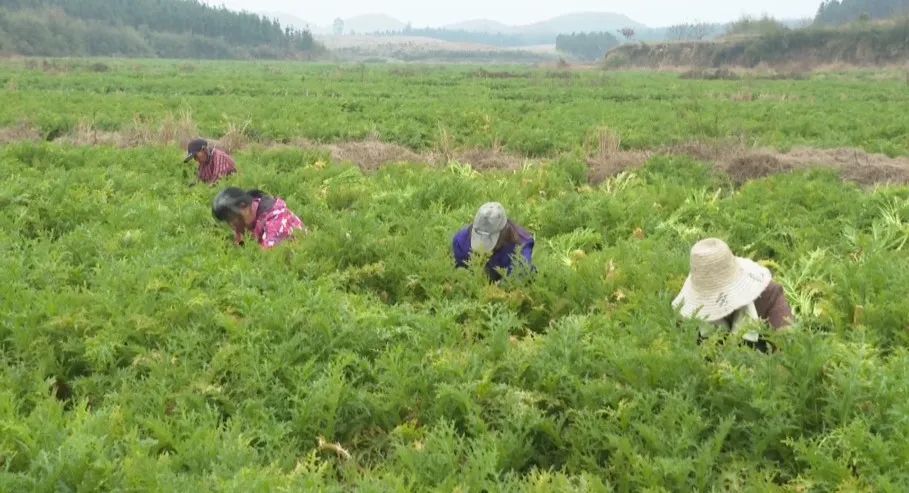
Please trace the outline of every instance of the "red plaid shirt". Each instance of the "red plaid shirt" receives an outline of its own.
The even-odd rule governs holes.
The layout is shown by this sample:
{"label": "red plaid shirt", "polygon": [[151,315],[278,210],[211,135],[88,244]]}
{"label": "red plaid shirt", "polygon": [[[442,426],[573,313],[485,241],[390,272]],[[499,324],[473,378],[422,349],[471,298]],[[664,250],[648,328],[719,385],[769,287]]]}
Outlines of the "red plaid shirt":
{"label": "red plaid shirt", "polygon": [[[291,237],[295,230],[307,231],[305,226],[299,218],[288,209],[286,204],[282,199],[276,198],[275,202],[271,209],[260,214],[258,209],[262,199],[254,200],[252,206],[256,219],[252,229],[252,233],[263,249],[268,249]],[[241,243],[248,228],[244,227],[235,230],[235,243]]]}
{"label": "red plaid shirt", "polygon": [[209,184],[214,184],[222,178],[237,172],[235,164],[232,158],[226,153],[218,149],[209,148],[209,159],[205,164],[199,165],[198,172],[198,179],[203,182]]}

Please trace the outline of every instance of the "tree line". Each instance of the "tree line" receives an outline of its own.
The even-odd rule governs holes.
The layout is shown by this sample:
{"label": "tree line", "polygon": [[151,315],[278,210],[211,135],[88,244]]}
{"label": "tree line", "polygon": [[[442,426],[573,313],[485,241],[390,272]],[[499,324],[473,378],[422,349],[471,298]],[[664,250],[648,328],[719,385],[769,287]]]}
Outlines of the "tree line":
{"label": "tree line", "polygon": [[606,52],[620,44],[620,42],[613,34],[606,32],[593,32],[591,33],[576,33],[565,35],[559,35],[556,39],[556,49],[561,52],[574,56],[583,60],[590,61],[601,59],[605,56]]}
{"label": "tree line", "polygon": [[6,0],[0,1],[0,52],[45,56],[128,56],[186,58],[281,58],[310,55],[322,50],[308,31],[282,27],[278,22],[251,13],[230,11],[224,7],[212,7],[194,0]]}
{"label": "tree line", "polygon": [[864,20],[882,20],[900,16],[909,16],[909,0],[826,0],[820,5],[814,22],[823,25],[839,25]]}

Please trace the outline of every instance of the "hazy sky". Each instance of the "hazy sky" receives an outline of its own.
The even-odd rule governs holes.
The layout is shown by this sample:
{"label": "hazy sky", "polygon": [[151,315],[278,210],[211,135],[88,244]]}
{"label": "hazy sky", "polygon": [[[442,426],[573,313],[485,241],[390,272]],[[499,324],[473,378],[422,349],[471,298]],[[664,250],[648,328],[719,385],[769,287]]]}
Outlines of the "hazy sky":
{"label": "hazy sky", "polygon": [[415,27],[434,26],[477,18],[487,18],[510,24],[525,24],[567,13],[582,11],[601,11],[622,13],[653,28],[696,19],[714,22],[735,20],[745,14],[759,15],[765,12],[780,19],[813,17],[821,0],[584,0],[460,0],[443,2],[428,0],[238,0],[207,0],[213,4],[224,4],[229,8],[257,12],[272,11],[289,13],[315,24],[327,25],[336,17],[345,18],[368,13],[384,13],[406,22],[411,21]]}

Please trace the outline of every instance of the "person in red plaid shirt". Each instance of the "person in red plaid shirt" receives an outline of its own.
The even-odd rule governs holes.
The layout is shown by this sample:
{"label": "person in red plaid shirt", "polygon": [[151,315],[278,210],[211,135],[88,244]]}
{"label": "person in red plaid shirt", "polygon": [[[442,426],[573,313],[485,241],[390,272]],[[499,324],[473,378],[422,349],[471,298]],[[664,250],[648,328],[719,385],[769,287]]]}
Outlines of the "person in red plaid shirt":
{"label": "person in red plaid shirt", "polygon": [[218,194],[213,201],[212,213],[215,218],[231,225],[235,233],[235,244],[243,245],[246,232],[251,232],[263,249],[269,249],[289,238],[297,231],[307,232],[305,226],[299,218],[289,210],[285,202],[279,198],[269,196],[258,190],[251,190],[245,191],[235,187],[229,187]]}
{"label": "person in red plaid shirt", "polygon": [[187,149],[187,155],[184,160],[185,163],[194,158],[199,165],[197,177],[200,181],[209,185],[213,185],[223,177],[236,173],[237,171],[234,161],[226,152],[209,146],[207,141],[203,139],[196,139],[189,142]]}

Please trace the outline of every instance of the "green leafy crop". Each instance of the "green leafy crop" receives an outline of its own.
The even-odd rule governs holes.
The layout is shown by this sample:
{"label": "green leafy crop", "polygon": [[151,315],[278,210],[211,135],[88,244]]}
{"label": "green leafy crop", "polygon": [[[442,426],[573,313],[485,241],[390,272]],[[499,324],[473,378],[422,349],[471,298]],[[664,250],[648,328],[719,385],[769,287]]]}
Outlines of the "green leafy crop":
{"label": "green leafy crop", "polygon": [[[0,147],[0,273],[0,491],[833,491],[905,491],[909,483],[909,246],[909,194],[904,187],[857,188],[823,171],[798,171],[733,186],[726,177],[691,159],[656,157],[644,167],[591,187],[567,158],[512,172],[399,164],[370,173],[294,147],[250,148],[235,155],[241,172],[221,184],[262,188],[285,199],[311,230],[309,235],[271,250],[232,246],[230,230],[212,220],[209,206],[216,189],[187,186],[178,149],[161,147],[111,148],[24,142]],[[707,235],[724,237],[735,251],[770,265],[799,317],[792,332],[768,335],[780,351],[767,355],[733,344],[696,344],[697,326],[679,319],[669,306],[687,274],[689,245]],[[453,269],[451,237],[490,198],[505,203],[513,219],[536,233],[534,282],[487,283],[482,269]],[[194,91],[186,81],[151,78],[113,97],[163,108],[147,91]],[[330,97],[319,95],[313,107],[333,117],[299,116],[319,129],[357,128],[330,109]],[[45,103],[30,95],[0,108],[8,120]],[[338,90],[354,90],[341,69],[281,66],[287,72],[342,73]],[[618,93],[657,95],[651,84],[632,90],[632,80],[617,75]],[[424,82],[466,77],[459,68],[425,72]],[[289,110],[279,110],[260,121],[293,128]],[[529,128],[504,116],[495,124],[519,136]],[[217,101],[271,101],[258,90]],[[566,112],[556,122],[569,129],[588,116]],[[502,94],[548,94],[532,87],[510,89]],[[389,111],[378,98],[362,111]],[[415,88],[418,97],[434,97],[437,88]],[[98,84],[99,80],[69,76],[69,83]],[[75,106],[95,100],[61,95]],[[61,82],[36,76],[37,88]],[[555,137],[555,147],[571,145],[571,137]],[[426,120],[436,117],[428,106],[419,110]],[[743,125],[768,124],[745,115]],[[118,112],[114,100],[98,111]]]}

